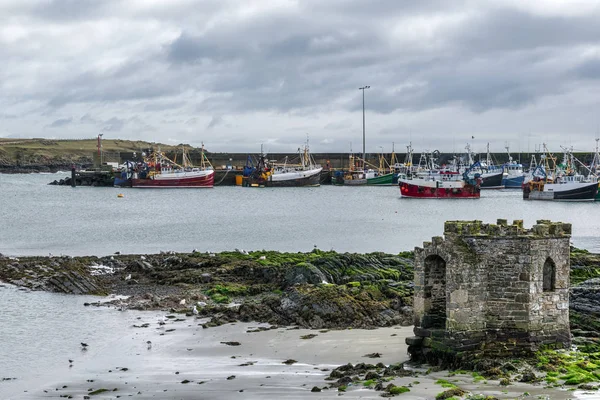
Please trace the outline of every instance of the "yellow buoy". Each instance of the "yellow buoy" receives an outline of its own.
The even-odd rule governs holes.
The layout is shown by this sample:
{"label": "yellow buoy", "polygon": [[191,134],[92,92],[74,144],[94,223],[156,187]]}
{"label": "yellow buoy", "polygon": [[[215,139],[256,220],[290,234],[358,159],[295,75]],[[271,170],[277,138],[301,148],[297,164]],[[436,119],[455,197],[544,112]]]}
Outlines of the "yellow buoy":
{"label": "yellow buoy", "polygon": [[123,198],[125,196],[121,193],[120,193],[116,196],[119,198]]}

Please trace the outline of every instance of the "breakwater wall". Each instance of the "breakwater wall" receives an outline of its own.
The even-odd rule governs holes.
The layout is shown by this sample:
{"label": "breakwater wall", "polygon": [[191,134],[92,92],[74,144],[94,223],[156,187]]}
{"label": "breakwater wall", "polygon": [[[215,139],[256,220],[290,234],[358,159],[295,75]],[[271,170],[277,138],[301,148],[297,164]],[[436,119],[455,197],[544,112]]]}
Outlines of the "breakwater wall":
{"label": "breakwater wall", "polygon": [[[234,169],[242,169],[247,162],[249,156],[255,163],[259,154],[253,153],[228,153],[206,152],[206,156],[216,169],[224,169],[230,166]],[[345,169],[349,167],[351,153],[312,153],[315,162],[325,168],[338,169]],[[140,153],[126,152],[118,153],[105,153],[103,161],[123,162],[129,160],[140,160]],[[281,163],[287,158],[290,163],[298,159],[298,153],[268,153],[267,158]],[[365,157],[367,163],[374,167],[379,165],[380,156],[383,156],[389,163],[392,153],[366,153]],[[529,164],[532,155],[535,154],[539,163],[540,153],[512,153],[513,161],[521,162],[525,165]],[[449,163],[452,159],[461,153],[438,153],[436,162],[441,165]],[[491,153],[492,159],[498,164],[508,163],[508,155],[504,153]],[[584,164],[589,164],[593,158],[593,153],[573,153]],[[200,150],[194,149],[189,153],[192,163],[200,164]],[[402,163],[406,161],[406,153],[395,153],[396,162]],[[413,153],[413,164],[418,165],[422,153]],[[179,159],[181,155],[177,156],[166,151],[167,157]],[[99,165],[98,155],[94,155],[94,163]],[[474,160],[485,159],[485,154],[481,154]],[[357,159],[362,154],[352,153]],[[560,159],[561,155],[556,154]]]}
{"label": "breakwater wall", "polygon": [[[103,163],[122,163],[128,160],[141,161],[141,152],[130,152],[126,151],[114,152],[107,152],[102,154],[102,161],[97,153],[92,153],[85,157],[65,154],[57,158],[22,157],[12,158],[5,157],[0,159],[0,173],[23,173],[46,172],[69,171],[73,165],[79,170],[94,167],[98,167]],[[206,152],[207,157],[217,170],[230,168],[237,169],[242,169],[249,157],[255,162],[258,157],[257,153],[228,153]],[[312,155],[316,162],[325,168],[334,169],[348,169],[350,162],[351,153],[313,153]],[[366,161],[371,166],[376,168],[379,164],[379,159],[381,155],[389,162],[392,153],[366,153]],[[282,162],[287,158],[290,163],[298,159],[297,153],[269,153],[267,159]],[[536,154],[538,163],[540,158],[538,153],[512,153],[513,160],[528,166],[532,154]],[[436,157],[439,165],[448,164],[455,155],[454,153],[441,153]],[[573,153],[583,164],[589,164],[593,157],[593,153]],[[508,161],[507,153],[491,153],[493,160],[498,164],[502,164]],[[194,149],[189,152],[192,163],[199,164],[200,160],[200,150]],[[406,154],[398,152],[395,156],[397,162],[402,163],[406,161]],[[418,165],[422,153],[413,153],[412,163]],[[167,151],[166,156],[179,160],[181,156]],[[354,156],[360,156],[356,152]]]}

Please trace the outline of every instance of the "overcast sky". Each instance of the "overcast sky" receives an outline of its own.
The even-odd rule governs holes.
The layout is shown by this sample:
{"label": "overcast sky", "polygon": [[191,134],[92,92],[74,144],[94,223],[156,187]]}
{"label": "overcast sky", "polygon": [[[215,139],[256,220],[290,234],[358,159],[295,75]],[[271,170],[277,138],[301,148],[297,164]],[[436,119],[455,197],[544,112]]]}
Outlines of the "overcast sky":
{"label": "overcast sky", "polygon": [[393,141],[400,153],[411,140],[415,150],[461,151],[468,141],[476,151],[484,151],[486,142],[499,153],[507,142],[513,152],[531,150],[544,141],[554,150],[571,145],[578,150],[591,150],[600,131],[600,0],[474,0],[470,1],[428,0],[51,0],[0,0],[0,137],[91,138],[102,132],[105,138],[139,139],[169,143],[205,144],[210,151],[258,152],[262,143],[267,151],[294,151],[309,138],[313,152],[362,151],[362,93],[358,87],[371,85],[365,93],[367,152],[391,151]]}

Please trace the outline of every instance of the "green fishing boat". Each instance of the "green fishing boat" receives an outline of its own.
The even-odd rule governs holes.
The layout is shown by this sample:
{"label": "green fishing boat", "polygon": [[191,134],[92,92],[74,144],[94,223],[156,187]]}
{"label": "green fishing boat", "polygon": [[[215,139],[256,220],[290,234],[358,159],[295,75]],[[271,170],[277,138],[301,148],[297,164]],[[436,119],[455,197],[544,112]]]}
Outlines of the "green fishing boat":
{"label": "green fishing boat", "polygon": [[382,152],[379,157],[379,164],[378,168],[369,169],[366,174],[366,184],[369,185],[388,186],[397,185],[398,183],[397,171],[395,171],[395,166],[397,165],[395,151],[393,142],[391,156],[389,163]]}
{"label": "green fishing boat", "polygon": [[395,185],[398,183],[397,178],[397,174],[393,173],[387,173],[385,174],[376,176],[371,178],[367,178],[367,185]]}

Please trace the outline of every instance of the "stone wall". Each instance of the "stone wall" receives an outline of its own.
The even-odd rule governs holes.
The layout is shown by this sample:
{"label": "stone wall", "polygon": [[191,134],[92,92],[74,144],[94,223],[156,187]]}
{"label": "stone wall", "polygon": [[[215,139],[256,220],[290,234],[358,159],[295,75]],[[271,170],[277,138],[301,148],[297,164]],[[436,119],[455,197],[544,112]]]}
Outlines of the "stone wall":
{"label": "stone wall", "polygon": [[568,307],[570,225],[541,220],[531,229],[523,229],[523,221],[515,221],[510,225],[504,220],[498,220],[497,224],[484,224],[480,221],[450,221],[445,224],[444,237],[436,237],[415,250],[415,280],[414,305],[415,337],[408,340],[409,351],[414,359],[447,359],[474,353],[492,356],[528,355],[537,350],[541,345],[566,346],[570,341]]}

